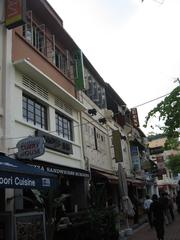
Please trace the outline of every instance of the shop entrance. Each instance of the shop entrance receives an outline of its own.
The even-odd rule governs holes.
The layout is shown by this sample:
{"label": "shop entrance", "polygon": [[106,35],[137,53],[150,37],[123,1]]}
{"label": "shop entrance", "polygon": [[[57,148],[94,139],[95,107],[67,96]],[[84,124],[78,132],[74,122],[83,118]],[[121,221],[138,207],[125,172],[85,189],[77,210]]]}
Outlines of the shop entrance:
{"label": "shop entrance", "polygon": [[11,213],[7,212],[2,213],[1,211],[0,214],[0,240],[12,240],[12,230],[11,232],[12,224],[12,217]]}

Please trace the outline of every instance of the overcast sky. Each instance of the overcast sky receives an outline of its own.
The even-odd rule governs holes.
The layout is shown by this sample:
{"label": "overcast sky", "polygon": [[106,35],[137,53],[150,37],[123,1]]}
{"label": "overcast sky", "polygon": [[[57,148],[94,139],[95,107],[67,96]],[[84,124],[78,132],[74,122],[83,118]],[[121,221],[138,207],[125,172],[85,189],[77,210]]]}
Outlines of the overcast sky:
{"label": "overcast sky", "polygon": [[[49,2],[63,20],[65,29],[71,36],[104,80],[109,83],[126,103],[129,109],[133,107],[168,93],[177,86],[173,81],[180,75],[180,0],[144,0],[143,4],[140,0],[48,0]],[[148,111],[152,109],[160,100],[138,107],[138,110],[141,128],[146,134],[152,130],[149,128],[144,130],[143,124]]]}

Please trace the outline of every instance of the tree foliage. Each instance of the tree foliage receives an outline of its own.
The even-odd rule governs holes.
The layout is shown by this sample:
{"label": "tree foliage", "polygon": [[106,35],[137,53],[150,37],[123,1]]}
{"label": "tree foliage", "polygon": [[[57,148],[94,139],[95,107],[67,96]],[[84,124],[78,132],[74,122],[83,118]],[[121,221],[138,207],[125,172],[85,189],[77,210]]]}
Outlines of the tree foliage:
{"label": "tree foliage", "polygon": [[159,121],[163,119],[164,125],[163,127],[159,127],[167,137],[167,141],[166,145],[169,149],[170,147],[175,148],[177,145],[177,141],[180,136],[180,80],[178,78],[177,81],[179,84],[177,87],[175,87],[169,95],[165,97],[163,101],[162,101],[154,108],[149,112],[146,118],[144,127],[147,127],[148,123],[151,118],[159,116]]}
{"label": "tree foliage", "polygon": [[170,155],[169,159],[166,164],[168,168],[172,170],[173,174],[176,175],[179,173],[180,173],[180,153],[179,155],[171,156]]}

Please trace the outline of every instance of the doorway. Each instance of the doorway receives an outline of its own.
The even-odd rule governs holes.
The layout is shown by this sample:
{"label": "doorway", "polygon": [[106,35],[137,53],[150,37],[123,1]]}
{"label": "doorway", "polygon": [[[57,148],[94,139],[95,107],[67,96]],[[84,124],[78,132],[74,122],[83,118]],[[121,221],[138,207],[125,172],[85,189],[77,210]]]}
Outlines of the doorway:
{"label": "doorway", "polygon": [[0,212],[0,240],[12,240],[12,216],[10,212]]}

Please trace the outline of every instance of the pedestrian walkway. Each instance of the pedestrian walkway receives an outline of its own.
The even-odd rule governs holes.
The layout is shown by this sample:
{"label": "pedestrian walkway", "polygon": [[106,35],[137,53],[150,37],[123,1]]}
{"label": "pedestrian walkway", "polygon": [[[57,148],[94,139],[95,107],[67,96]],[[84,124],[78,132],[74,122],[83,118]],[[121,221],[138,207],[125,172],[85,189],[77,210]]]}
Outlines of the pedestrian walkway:
{"label": "pedestrian walkway", "polygon": [[[133,235],[128,238],[128,240],[157,240],[156,233],[155,234],[155,229],[151,229],[148,223],[147,223],[138,228],[139,229],[134,230]],[[175,221],[169,225],[165,226],[165,239],[163,240],[180,240],[180,215],[176,214],[175,217]]]}

